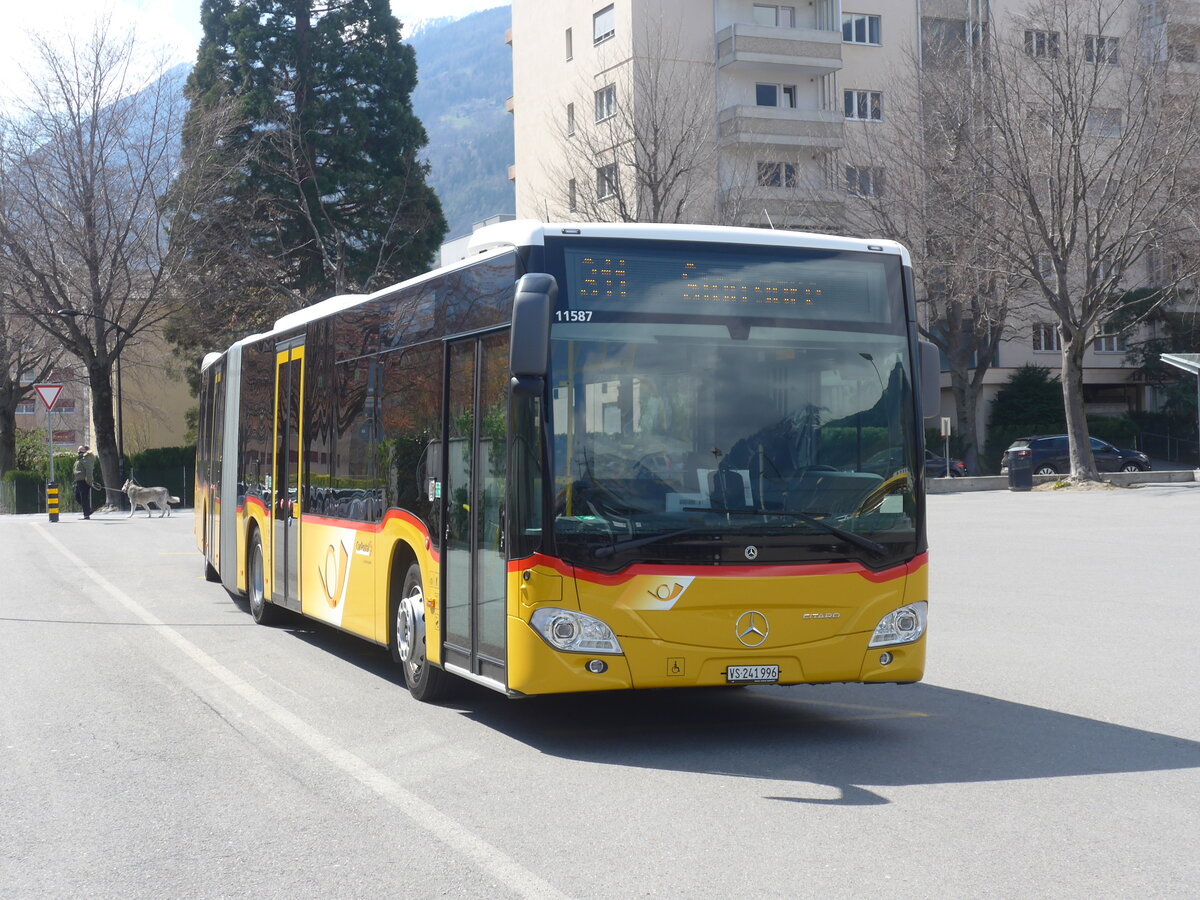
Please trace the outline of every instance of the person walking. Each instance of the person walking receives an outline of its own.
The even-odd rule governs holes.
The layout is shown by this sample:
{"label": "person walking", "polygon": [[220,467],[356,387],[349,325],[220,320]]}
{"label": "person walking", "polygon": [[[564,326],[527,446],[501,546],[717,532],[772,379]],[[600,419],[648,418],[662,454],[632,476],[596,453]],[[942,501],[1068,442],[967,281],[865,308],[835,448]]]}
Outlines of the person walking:
{"label": "person walking", "polygon": [[90,451],[86,444],[78,447],[76,460],[73,465],[73,476],[75,484],[74,495],[77,502],[83,511],[83,519],[90,519],[93,510],[91,495],[96,458]]}

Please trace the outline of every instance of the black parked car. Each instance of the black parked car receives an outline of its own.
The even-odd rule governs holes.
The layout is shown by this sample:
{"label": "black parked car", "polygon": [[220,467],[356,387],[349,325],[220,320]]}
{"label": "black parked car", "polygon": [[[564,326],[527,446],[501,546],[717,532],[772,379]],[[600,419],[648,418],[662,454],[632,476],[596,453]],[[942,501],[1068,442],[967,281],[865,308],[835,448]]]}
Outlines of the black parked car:
{"label": "black parked car", "polygon": [[[1070,473],[1069,443],[1066,435],[1049,436],[1036,436],[1017,439],[1004,453],[1001,460],[1001,475],[1007,474],[1010,455],[1032,455],[1033,473],[1040,475]],[[1099,471],[1115,472],[1149,471],[1151,466],[1148,456],[1140,451],[1120,449],[1097,438],[1090,438],[1094,458]]]}
{"label": "black parked car", "polygon": [[[925,453],[925,471],[926,477],[947,477],[947,468],[945,458],[937,455],[927,449]],[[961,460],[950,458],[949,477],[962,477],[967,475],[967,469],[965,463]]]}

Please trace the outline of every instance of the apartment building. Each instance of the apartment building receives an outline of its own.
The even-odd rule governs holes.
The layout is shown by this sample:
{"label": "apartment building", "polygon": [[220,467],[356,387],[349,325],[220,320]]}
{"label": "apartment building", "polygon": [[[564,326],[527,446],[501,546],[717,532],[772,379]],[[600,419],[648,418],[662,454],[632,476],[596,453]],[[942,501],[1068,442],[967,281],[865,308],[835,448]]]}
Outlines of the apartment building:
{"label": "apartment building", "polygon": [[[512,28],[507,37],[513,52],[514,166],[517,218],[678,220],[807,230],[864,232],[863,206],[906,190],[897,153],[899,129],[911,129],[916,104],[905,92],[947,47],[966,54],[992,31],[1004,33],[1035,62],[1058,54],[1057,31],[1019,24],[1028,0],[812,0],[769,3],[747,0],[513,0]],[[1154,34],[1178,76],[1178,89],[1195,91],[1200,75],[1200,0],[1112,0],[1114,14],[1087,36],[1089,59],[1100,65],[1121,65],[1121,55],[1140,51],[1120,41],[1135,19]],[[1110,414],[1156,407],[1152,389],[1136,381],[1124,355],[1131,335],[1101,322],[1084,358],[1084,388],[1087,411]],[[1033,294],[1010,312],[1003,341],[986,378],[978,413],[985,419],[989,400],[1017,366],[1032,362],[1057,370],[1062,355],[1054,318]],[[1149,253],[1122,287],[1153,285],[1166,265],[1161,254]],[[1119,97],[1094,132],[1102,136],[1122,127]],[[672,163],[691,189],[644,188],[647,180],[667,183]],[[942,415],[955,415],[945,375]],[[648,135],[665,135],[660,145],[650,146]]]}

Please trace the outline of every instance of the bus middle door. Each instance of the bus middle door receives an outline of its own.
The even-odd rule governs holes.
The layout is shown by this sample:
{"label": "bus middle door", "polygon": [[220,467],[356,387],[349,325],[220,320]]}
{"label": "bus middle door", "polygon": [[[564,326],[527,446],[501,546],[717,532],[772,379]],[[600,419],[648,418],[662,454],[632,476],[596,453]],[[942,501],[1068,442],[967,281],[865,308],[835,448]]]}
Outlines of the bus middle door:
{"label": "bus middle door", "polygon": [[298,585],[299,557],[299,518],[301,510],[300,486],[302,482],[300,468],[301,411],[303,379],[304,340],[303,336],[280,343],[277,348],[275,431],[275,470],[273,482],[272,529],[272,556],[273,576],[271,602],[295,610],[301,609]]}
{"label": "bus middle door", "polygon": [[448,347],[449,380],[444,501],[444,597],[445,663],[505,686],[507,553],[503,538],[503,503],[506,495],[508,358],[509,332],[504,332],[452,342]]}

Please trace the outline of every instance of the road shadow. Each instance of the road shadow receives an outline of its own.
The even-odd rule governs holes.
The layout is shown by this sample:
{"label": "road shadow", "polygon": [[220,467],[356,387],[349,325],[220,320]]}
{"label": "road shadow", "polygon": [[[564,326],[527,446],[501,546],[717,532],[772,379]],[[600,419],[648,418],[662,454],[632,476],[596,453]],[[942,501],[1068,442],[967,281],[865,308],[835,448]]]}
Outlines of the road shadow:
{"label": "road shadow", "polygon": [[776,785],[767,799],[810,804],[870,805],[890,802],[869,788],[1028,779],[1167,770],[1200,767],[1200,743],[1073,715],[936,686],[832,685],[795,687],[665,691],[548,697],[519,702],[473,695],[463,714],[549,755],[593,763],[825,785],[838,789],[838,798],[808,796],[804,791],[780,794]]}
{"label": "road shadow", "polygon": [[[875,790],[879,787],[1001,781],[1200,768],[1200,742],[934,685],[835,685],[662,690],[560,695],[513,700],[464,681],[444,708],[508,736],[548,756],[605,765],[731,776],[798,784],[797,792],[780,792],[776,784],[764,797],[782,802],[845,805],[885,804],[891,801]],[[299,616],[287,616],[281,626],[292,635],[393,684],[409,703],[402,673],[385,649]],[[810,796],[813,783],[836,789],[836,798]],[[234,597],[237,606],[248,613],[244,598]]]}

